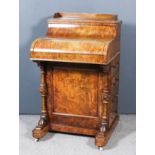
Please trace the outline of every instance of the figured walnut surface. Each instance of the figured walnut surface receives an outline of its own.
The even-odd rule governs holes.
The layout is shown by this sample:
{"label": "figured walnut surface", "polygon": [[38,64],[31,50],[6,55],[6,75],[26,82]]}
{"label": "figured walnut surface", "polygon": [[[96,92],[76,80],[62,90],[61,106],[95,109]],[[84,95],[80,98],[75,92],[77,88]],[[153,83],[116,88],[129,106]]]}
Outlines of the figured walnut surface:
{"label": "figured walnut surface", "polygon": [[48,37],[57,37],[78,38],[82,39],[80,38],[104,39],[108,38],[111,39],[116,37],[116,35],[119,35],[119,30],[120,24],[121,22],[117,20],[117,16],[116,15],[104,14],[92,14],[82,13],[84,14],[78,13],[71,13],[73,14],[65,13],[57,13],[53,16],[56,18],[51,18],[48,22],[48,34],[47,32]]}
{"label": "figured walnut surface", "polygon": [[73,114],[89,116],[97,116],[97,85],[96,85],[98,81],[97,77],[97,73],[96,71],[82,70],[73,70],[65,69],[59,68],[61,69],[54,69],[53,73],[53,77],[54,85],[53,83],[54,91],[54,112],[64,113],[69,114]]}
{"label": "figured walnut surface", "polygon": [[120,22],[117,18],[117,15],[103,14],[71,13],[56,13],[53,18],[48,21],[48,30],[46,38],[39,38],[32,43],[30,54],[30,59],[38,63],[41,70],[41,79],[40,90],[42,101],[41,116],[37,126],[33,131],[33,137],[37,138],[41,138],[49,131],[55,131],[78,134],[91,135],[95,136],[95,142],[96,146],[103,146],[107,143],[110,136],[118,121],[118,113],[117,109],[118,99],[119,75],[120,41]]}
{"label": "figured walnut surface", "polygon": [[119,51],[119,47],[117,43],[117,41],[109,40],[110,39],[103,40],[81,39],[83,40],[77,39],[70,39],[42,38],[43,39],[38,39],[34,41],[31,48],[30,57],[33,60],[39,60],[56,61],[75,62],[101,64],[105,64],[111,61],[112,57],[116,56]]}
{"label": "figured walnut surface", "polygon": [[113,25],[114,26],[100,25],[99,23],[97,26],[95,22],[95,25],[91,24],[92,25],[81,23],[81,24],[73,22],[73,23],[65,21],[57,23],[57,24],[53,22],[48,24],[48,29],[47,36],[56,38],[54,37],[60,38],[58,37],[65,38],[67,36],[69,38],[78,38],[99,39],[109,39],[114,38],[117,34],[116,35],[117,29],[117,27]]}
{"label": "figured walnut surface", "polygon": [[32,46],[31,50],[35,52],[46,52],[61,53],[84,54],[92,54],[105,55],[107,51],[109,44],[113,41],[111,40],[101,40],[83,39],[70,39],[52,38],[41,38],[43,39],[38,39],[34,42],[34,46]]}
{"label": "figured walnut surface", "polygon": [[[91,14],[92,18],[88,18],[88,14],[76,14],[70,15],[74,18],[66,18],[70,14],[66,13],[62,13],[62,18],[54,18],[48,21],[48,27],[47,38],[41,38],[34,41],[31,48],[30,56],[31,60],[37,60],[56,61],[61,62],[59,61],[68,62],[86,63],[101,64],[106,64],[119,52],[120,48],[119,44],[120,38],[120,23],[114,16],[114,20],[112,15],[100,15]],[[78,18],[75,19],[75,16],[78,16]],[[105,18],[104,21],[101,17]],[[97,18],[100,17],[100,20]]]}
{"label": "figured walnut surface", "polygon": [[[112,48],[113,42],[113,40],[105,40],[81,39],[68,39],[48,38],[43,38],[41,39],[37,39],[33,44],[31,48],[31,51],[30,56],[32,60],[39,60],[37,59],[56,61],[63,61],[70,62],[68,61],[74,62],[93,63],[106,63],[110,60],[111,56],[110,54],[110,59],[108,56],[112,51],[111,46]],[[116,48],[115,52],[117,50]]]}

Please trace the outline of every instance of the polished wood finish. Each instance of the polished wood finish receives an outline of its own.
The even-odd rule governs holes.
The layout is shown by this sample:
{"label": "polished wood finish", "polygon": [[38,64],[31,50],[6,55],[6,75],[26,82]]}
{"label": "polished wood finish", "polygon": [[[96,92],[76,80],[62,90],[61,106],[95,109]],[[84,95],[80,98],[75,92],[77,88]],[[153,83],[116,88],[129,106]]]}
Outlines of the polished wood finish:
{"label": "polished wood finish", "polygon": [[55,13],[53,17],[56,18],[61,18],[59,17],[63,18],[61,17],[69,18],[80,19],[80,20],[84,18],[85,19],[95,19],[110,20],[117,20],[117,15],[105,14],[96,14],[82,13],[70,13],[64,12],[66,13],[62,12],[57,12],[59,13]]}
{"label": "polished wood finish", "polygon": [[47,104],[46,100],[47,96],[46,79],[45,80],[46,76],[46,68],[44,64],[39,62],[38,61],[39,68],[40,66],[41,74],[41,78],[40,91],[42,99],[42,103],[41,114],[40,119],[37,126],[36,127],[33,131],[32,134],[33,132],[33,137],[37,138],[38,139],[43,137],[49,130],[49,126],[48,121],[49,123],[47,109]]}
{"label": "polished wood finish", "polygon": [[120,28],[121,22],[117,19],[117,15],[101,14],[57,13],[48,21],[48,28],[47,37],[36,39],[32,44],[30,51],[30,59],[38,64],[41,70],[41,78],[40,91],[42,99],[42,103],[41,116],[37,126],[33,131],[33,137],[38,139],[44,136],[49,131],[56,131],[77,134],[81,134],[95,136],[95,140],[96,146],[102,147],[107,143],[113,130],[117,124],[119,118],[117,109],[118,99],[119,73],[120,45]]}

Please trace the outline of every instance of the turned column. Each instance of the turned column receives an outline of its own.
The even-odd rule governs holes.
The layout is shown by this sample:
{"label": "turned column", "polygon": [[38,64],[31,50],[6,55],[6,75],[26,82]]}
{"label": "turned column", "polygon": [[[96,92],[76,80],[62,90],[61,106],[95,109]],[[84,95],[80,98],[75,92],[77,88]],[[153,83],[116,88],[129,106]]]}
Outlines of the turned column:
{"label": "turned column", "polygon": [[40,78],[41,83],[40,81],[40,86],[39,90],[41,95],[42,100],[41,105],[42,103],[41,107],[41,111],[40,120],[39,120],[37,125],[35,129],[33,131],[33,137],[37,139],[37,140],[45,135],[48,131],[48,121],[49,123],[48,119],[47,104],[47,92],[46,77],[46,68],[45,64],[39,63],[37,63],[40,68],[41,80]]}
{"label": "turned column", "polygon": [[40,89],[39,90],[42,98],[42,102],[41,115],[46,116],[47,116],[47,109],[46,100],[47,92],[46,79],[45,80],[46,76],[45,66],[40,64],[40,70],[41,78]]}
{"label": "turned column", "polygon": [[109,108],[110,92],[108,86],[108,73],[110,69],[110,68],[105,66],[104,69],[103,67],[99,74],[99,89],[101,96],[99,96],[100,100],[99,101],[99,127],[95,140],[96,146],[100,147],[104,146],[107,142],[106,135],[105,136],[109,123],[108,125],[109,121]]}

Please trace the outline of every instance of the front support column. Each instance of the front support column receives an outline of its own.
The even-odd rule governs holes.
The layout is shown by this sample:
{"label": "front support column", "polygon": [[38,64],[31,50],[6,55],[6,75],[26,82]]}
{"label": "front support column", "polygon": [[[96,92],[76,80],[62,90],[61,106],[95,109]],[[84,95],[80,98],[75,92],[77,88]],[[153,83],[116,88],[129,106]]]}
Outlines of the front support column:
{"label": "front support column", "polygon": [[96,146],[100,147],[99,148],[104,146],[105,144],[106,146],[107,140],[106,134],[108,127],[109,114],[109,110],[108,108],[110,107],[108,107],[110,96],[107,84],[106,79],[106,75],[102,75],[105,77],[104,80],[102,76],[102,79],[100,77],[100,81],[101,80],[103,80],[102,84],[105,84],[102,86],[104,86],[101,90],[102,92],[100,108],[101,113],[99,117],[100,122],[100,126],[96,136],[95,138],[95,142]]}
{"label": "front support column", "polygon": [[104,147],[107,143],[109,139],[112,134],[112,133],[118,122],[118,117],[119,116],[115,117],[114,121],[113,121],[110,126],[110,115],[111,109],[110,105],[112,98],[112,96],[109,84],[109,80],[108,76],[110,75],[110,67],[108,66],[101,66],[101,68],[99,78],[99,94],[102,94],[100,98],[99,105],[99,116],[98,116],[100,121],[99,128],[96,135],[95,139],[95,143],[98,148],[99,146],[99,149],[103,149],[103,145]]}
{"label": "front support column", "polygon": [[37,141],[45,135],[49,130],[49,122],[47,110],[47,93],[46,78],[46,68],[45,64],[39,63],[37,63],[40,68],[41,72],[41,77],[40,90],[39,88],[42,99],[42,105],[40,119],[38,122],[37,126],[35,128],[32,132],[32,135],[36,140]]}

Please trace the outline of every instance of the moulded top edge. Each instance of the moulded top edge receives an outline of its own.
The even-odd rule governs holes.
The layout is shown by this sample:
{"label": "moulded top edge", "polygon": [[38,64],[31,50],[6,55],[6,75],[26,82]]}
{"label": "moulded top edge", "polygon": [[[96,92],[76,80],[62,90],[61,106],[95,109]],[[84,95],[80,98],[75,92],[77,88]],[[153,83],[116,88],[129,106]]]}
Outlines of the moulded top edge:
{"label": "moulded top edge", "polygon": [[88,19],[84,19],[76,18],[78,19],[72,18],[61,18],[63,19],[59,18],[61,19],[57,18],[53,18],[48,20],[48,24],[52,24],[57,23],[58,25],[58,23],[62,24],[64,23],[69,24],[67,23],[74,24],[92,24],[90,25],[96,24],[94,25],[99,24],[119,24],[123,23],[119,20],[98,20]]}
{"label": "moulded top edge", "polygon": [[53,18],[78,18],[82,19],[80,18],[85,19],[90,19],[99,20],[97,19],[106,20],[117,20],[117,15],[113,14],[103,14],[89,13],[77,13],[73,12],[75,13],[61,12],[57,12],[59,13],[55,13],[53,16]]}

